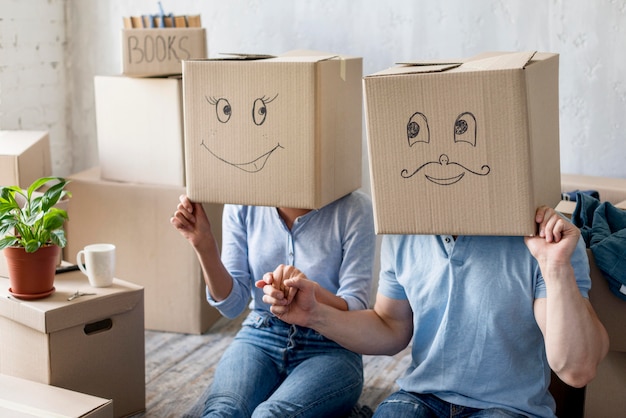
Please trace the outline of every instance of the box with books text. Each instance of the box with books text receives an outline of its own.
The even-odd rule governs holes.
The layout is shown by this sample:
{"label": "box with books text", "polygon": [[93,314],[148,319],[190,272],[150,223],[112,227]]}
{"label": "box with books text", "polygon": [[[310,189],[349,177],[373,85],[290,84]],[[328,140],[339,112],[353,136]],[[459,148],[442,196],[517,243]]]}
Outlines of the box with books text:
{"label": "box with books text", "polygon": [[158,17],[147,22],[145,17],[124,18],[125,26],[122,30],[122,73],[127,76],[142,77],[167,76],[182,73],[182,61],[190,59],[202,59],[208,56],[205,29],[201,27],[199,16],[182,16],[163,18],[163,26],[158,21]]}

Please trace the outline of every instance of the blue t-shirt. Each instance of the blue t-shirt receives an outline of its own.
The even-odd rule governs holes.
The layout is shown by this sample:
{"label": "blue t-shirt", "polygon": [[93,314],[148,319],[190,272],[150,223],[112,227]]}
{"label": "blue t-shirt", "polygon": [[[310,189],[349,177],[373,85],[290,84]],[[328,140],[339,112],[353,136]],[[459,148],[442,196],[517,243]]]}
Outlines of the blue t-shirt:
{"label": "blue t-shirt", "polygon": [[[522,237],[460,236],[456,241],[450,236],[395,236],[383,236],[381,252],[381,271],[378,293],[394,299],[408,299],[413,311],[414,331],[412,343],[412,363],[406,375],[397,381],[404,391],[419,393],[431,393],[447,402],[477,408],[499,407],[538,417],[554,417],[555,402],[548,391],[550,376],[543,337],[534,317],[533,305],[535,298],[546,298],[546,288],[537,262],[527,248]],[[572,259],[578,286],[585,298],[591,285],[584,243],[581,239]]]}
{"label": "blue t-shirt", "polygon": [[357,191],[343,197],[317,210],[313,210],[295,220],[290,231],[274,207],[226,205],[223,212],[222,245],[221,259],[234,280],[232,291],[226,299],[216,303],[209,295],[208,302],[227,317],[232,318],[243,312],[252,297],[249,307],[256,310],[269,311],[269,305],[262,301],[263,291],[255,287],[254,283],[262,278],[265,273],[274,271],[279,264],[292,265],[299,269],[311,280],[318,282],[321,286],[346,300],[350,310],[367,308],[371,291],[373,263],[375,250],[375,237],[371,199],[365,193]]}

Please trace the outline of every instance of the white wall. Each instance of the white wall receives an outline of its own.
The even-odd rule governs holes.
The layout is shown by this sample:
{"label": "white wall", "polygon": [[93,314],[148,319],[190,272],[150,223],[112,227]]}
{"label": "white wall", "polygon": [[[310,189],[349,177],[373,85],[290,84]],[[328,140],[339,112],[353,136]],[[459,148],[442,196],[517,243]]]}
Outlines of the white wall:
{"label": "white wall", "polygon": [[[626,106],[626,3],[621,0],[452,0],[435,2],[420,0],[237,0],[221,1],[161,0],[164,8],[177,14],[200,14],[207,30],[210,56],[216,56],[220,52],[279,53],[292,49],[303,48],[363,56],[365,75],[388,67],[398,61],[414,59],[465,57],[489,50],[540,50],[560,53],[561,163],[563,172],[626,178],[625,110]],[[119,73],[121,49],[120,32],[122,16],[158,12],[156,0],[0,0],[0,129],[48,129],[51,133],[54,174],[65,175],[97,164],[93,87],[93,75]]]}

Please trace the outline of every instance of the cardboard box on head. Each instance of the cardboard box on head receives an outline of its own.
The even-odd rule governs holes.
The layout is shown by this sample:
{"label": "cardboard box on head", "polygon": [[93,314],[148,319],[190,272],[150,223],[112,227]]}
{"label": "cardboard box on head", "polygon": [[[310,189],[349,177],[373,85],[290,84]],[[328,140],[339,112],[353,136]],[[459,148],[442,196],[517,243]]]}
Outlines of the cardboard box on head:
{"label": "cardboard box on head", "polygon": [[558,55],[549,53],[522,52],[518,53],[489,53],[465,60],[403,64],[364,78],[366,120],[372,189],[377,233],[402,234],[534,235],[535,231],[534,215],[537,207],[543,204],[553,207],[560,201],[559,126],[558,103]]}
{"label": "cardboard box on head", "polygon": [[188,195],[193,200],[201,202],[290,207],[312,209],[319,208],[361,187],[362,101],[362,59],[309,51],[293,51],[277,57],[257,56],[243,56],[227,59],[193,60],[183,62],[183,80],[186,182]]}

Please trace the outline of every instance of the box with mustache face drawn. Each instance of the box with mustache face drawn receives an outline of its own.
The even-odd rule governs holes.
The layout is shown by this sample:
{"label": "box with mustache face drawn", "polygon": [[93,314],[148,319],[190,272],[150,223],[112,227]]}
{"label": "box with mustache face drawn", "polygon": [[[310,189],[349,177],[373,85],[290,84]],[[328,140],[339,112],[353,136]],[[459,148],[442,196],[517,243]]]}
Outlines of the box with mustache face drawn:
{"label": "box with mustache face drawn", "polygon": [[521,52],[517,53],[488,53],[464,60],[401,64],[364,78],[366,124],[376,228],[377,234],[532,235],[536,232],[534,215],[538,205],[554,206],[560,201],[559,122],[558,95],[558,54]]}
{"label": "box with mustache face drawn", "polygon": [[183,72],[186,183],[188,196],[193,200],[203,202],[317,209],[361,187],[362,133],[362,59],[312,51],[293,51],[276,57],[243,55],[220,59],[183,61]]}

